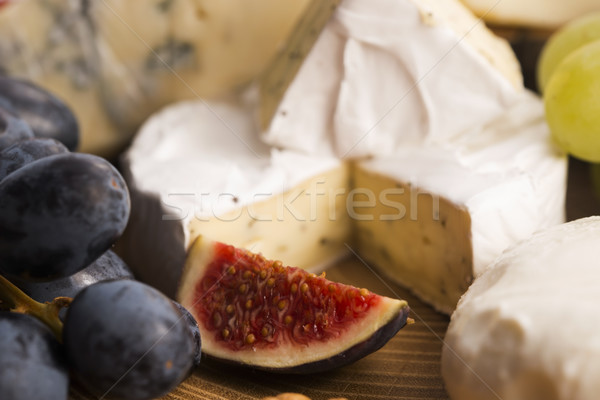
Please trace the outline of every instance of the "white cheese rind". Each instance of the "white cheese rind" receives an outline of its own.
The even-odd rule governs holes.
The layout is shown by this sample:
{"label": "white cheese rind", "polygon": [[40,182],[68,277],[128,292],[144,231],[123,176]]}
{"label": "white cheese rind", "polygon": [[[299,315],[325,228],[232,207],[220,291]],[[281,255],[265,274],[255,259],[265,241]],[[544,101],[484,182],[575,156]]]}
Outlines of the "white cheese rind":
{"label": "white cheese rind", "polygon": [[[372,2],[348,0],[342,2],[290,85],[270,125],[263,134],[264,141],[272,145],[314,154],[325,149],[343,158],[389,155],[407,145],[419,145],[443,142],[497,117],[516,100],[522,87],[518,63],[507,43],[490,34],[483,25],[456,1],[445,1],[443,6],[426,2],[379,0]],[[316,116],[307,118],[310,109]]]}
{"label": "white cheese rind", "polygon": [[339,167],[343,163],[335,158],[317,157],[291,151],[274,149],[267,146],[257,138],[252,106],[243,102],[221,102],[189,101],[170,106],[156,114],[145,123],[124,159],[130,174],[135,177],[136,190],[160,193],[162,202],[187,221],[193,218],[211,218],[292,189],[297,185],[316,175]]}
{"label": "white cheese rind", "polygon": [[[530,93],[524,93],[519,100],[498,119],[473,131],[456,141],[448,141],[444,146],[408,147],[389,156],[356,163],[359,172],[355,178],[357,186],[378,187],[374,197],[386,199],[388,204],[377,204],[387,221],[355,221],[360,252],[377,266],[390,278],[413,289],[420,297],[442,312],[451,313],[462,294],[473,280],[507,247],[528,237],[537,230],[561,223],[565,218],[565,198],[567,175],[567,160],[550,142],[541,101]],[[394,196],[394,189],[402,192]],[[388,191],[383,197],[381,191]]]}
{"label": "white cheese rind", "polygon": [[590,217],[539,231],[530,238],[506,250],[474,283],[463,297],[454,313],[446,336],[442,359],[442,372],[450,398],[463,400],[510,399],[528,399],[579,400],[595,398],[600,391],[600,383],[597,378],[600,373],[600,341],[595,333],[598,329],[600,272],[595,254],[600,240],[600,217]]}

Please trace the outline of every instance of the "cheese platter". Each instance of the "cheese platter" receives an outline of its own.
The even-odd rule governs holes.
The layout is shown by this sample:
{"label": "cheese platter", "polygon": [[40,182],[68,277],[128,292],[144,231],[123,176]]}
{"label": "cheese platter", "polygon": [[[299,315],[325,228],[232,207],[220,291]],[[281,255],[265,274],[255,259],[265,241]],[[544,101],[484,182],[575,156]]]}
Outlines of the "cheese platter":
{"label": "cheese platter", "polygon": [[[308,0],[280,9],[263,2],[243,20],[233,18],[232,10],[249,6],[230,0],[221,6],[188,0],[154,0],[146,4],[109,0],[100,3],[32,0],[28,2],[0,2],[0,19],[4,19],[0,87],[0,323],[8,334],[0,344],[15,367],[0,379],[0,397],[31,400],[44,391],[49,399],[83,400],[108,397],[125,398],[268,400],[347,399],[494,399],[535,393],[569,399],[575,387],[583,397],[596,390],[589,358],[594,340],[571,341],[567,329],[556,329],[557,344],[547,333],[555,312],[567,312],[570,304],[554,297],[556,292],[567,298],[579,289],[584,310],[590,307],[596,274],[590,252],[600,231],[600,140],[594,113],[600,61],[600,13],[580,18],[554,34],[555,25],[486,28],[485,20],[498,24],[498,14],[470,10],[457,0]],[[29,329],[34,352],[19,359],[11,337]],[[596,323],[573,311],[567,317],[575,331]],[[55,377],[24,386],[29,373]],[[23,32],[15,28],[14,20],[36,19]],[[266,44],[254,56],[246,51],[260,39]],[[541,356],[532,350],[545,341],[552,348]],[[147,32],[145,18],[156,20],[156,31]],[[580,274],[564,270],[573,258]],[[44,360],[42,373],[33,368],[36,357]],[[274,37],[263,36],[272,24]]]}

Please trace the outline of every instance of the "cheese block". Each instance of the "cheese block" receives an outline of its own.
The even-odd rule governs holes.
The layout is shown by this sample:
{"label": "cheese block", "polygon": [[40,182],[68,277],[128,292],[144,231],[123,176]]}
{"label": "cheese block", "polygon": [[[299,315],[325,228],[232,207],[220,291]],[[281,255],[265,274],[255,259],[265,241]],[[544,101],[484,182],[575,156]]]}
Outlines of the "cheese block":
{"label": "cheese block", "polygon": [[579,400],[596,398],[600,390],[600,383],[597,378],[600,371],[600,345],[597,335],[599,309],[598,292],[600,277],[596,253],[600,236],[600,217],[589,217],[540,231],[528,239],[506,250],[474,283],[461,300],[451,319],[442,356],[442,371],[446,387],[451,398],[460,400],[523,399]]}
{"label": "cheese block", "polygon": [[373,219],[354,218],[358,253],[378,266],[390,278],[410,287],[423,298],[444,312],[451,312],[459,299],[475,277],[508,246],[531,235],[536,230],[563,222],[566,185],[566,160],[549,142],[542,104],[534,95],[525,92],[520,100],[494,121],[471,132],[459,141],[447,142],[444,146],[408,147],[398,151],[393,156],[376,158],[358,163],[354,175],[354,185],[358,188],[369,188],[377,201]]}
{"label": "cheese block", "polygon": [[[464,37],[477,22],[458,2],[401,1],[379,0],[373,9],[368,1],[348,0],[341,3],[296,75],[281,80],[292,79],[271,124],[261,127],[259,117],[265,94],[252,91],[230,103],[199,101],[172,105],[145,123],[124,158],[123,168],[133,196],[132,219],[123,245],[124,257],[140,277],[173,295],[190,241],[200,235],[262,253],[267,257],[316,271],[346,252],[356,253],[388,277],[406,285],[439,310],[450,313],[475,276],[505,248],[541,228],[563,222],[567,161],[550,142],[540,99],[525,90],[511,72],[519,67],[511,53],[498,53],[494,62],[481,51],[481,43],[492,43],[503,49],[506,44],[485,31],[468,40]],[[390,116],[389,102],[378,103],[375,91],[366,81],[376,88],[392,87],[386,97],[402,104],[400,116]],[[407,95],[395,85],[402,80],[421,93],[417,96]],[[463,78],[455,85],[442,80],[451,72]],[[471,85],[461,71],[470,70],[477,85]],[[383,61],[380,74],[369,73],[371,66]],[[378,131],[365,129],[369,121],[381,127]],[[425,75],[405,74],[409,67]],[[402,40],[412,32],[414,42]],[[458,51],[451,57],[443,54]]]}
{"label": "cheese block", "polygon": [[304,0],[284,3],[276,0],[231,0],[209,1],[183,0],[148,0],[144,1],[110,0],[94,2],[79,0],[29,0],[6,2],[0,9],[0,72],[31,79],[63,99],[75,112],[81,127],[81,150],[112,157],[127,144],[142,122],[152,113],[172,101],[209,96],[225,95],[251,80],[263,69],[308,3]]}
{"label": "cheese block", "polygon": [[595,0],[577,0],[566,2],[562,0],[504,0],[500,1],[494,0],[461,0],[466,5],[477,15],[481,17],[491,24],[502,26],[517,26],[538,29],[553,30],[558,28],[571,20],[591,12],[600,10],[600,3]]}

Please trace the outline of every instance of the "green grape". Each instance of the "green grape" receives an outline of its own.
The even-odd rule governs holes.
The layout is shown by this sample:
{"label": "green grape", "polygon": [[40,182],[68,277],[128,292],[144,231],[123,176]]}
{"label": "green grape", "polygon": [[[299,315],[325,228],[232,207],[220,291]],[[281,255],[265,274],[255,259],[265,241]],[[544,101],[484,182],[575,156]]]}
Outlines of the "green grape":
{"label": "green grape", "polygon": [[541,52],[537,67],[537,80],[539,90],[544,92],[547,85],[554,71],[565,57],[575,50],[588,43],[600,39],[600,12],[595,12],[583,17],[578,18],[567,24],[551,36]]}
{"label": "green grape", "polygon": [[546,117],[553,138],[557,145],[570,154],[585,161],[600,162],[600,40],[583,46],[566,57],[556,69],[547,86],[544,98]]}

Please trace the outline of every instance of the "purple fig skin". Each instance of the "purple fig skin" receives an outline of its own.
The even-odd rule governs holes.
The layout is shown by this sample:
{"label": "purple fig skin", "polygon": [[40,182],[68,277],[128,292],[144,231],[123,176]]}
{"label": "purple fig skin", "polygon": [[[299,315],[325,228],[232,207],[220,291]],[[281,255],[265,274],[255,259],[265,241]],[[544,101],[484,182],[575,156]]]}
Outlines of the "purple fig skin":
{"label": "purple fig skin", "polygon": [[276,371],[284,373],[304,374],[319,373],[342,367],[351,364],[380,349],[401,329],[406,325],[407,319],[409,312],[409,307],[405,307],[398,313],[396,317],[380,328],[371,336],[366,340],[353,346],[344,352],[334,355],[326,359]]}
{"label": "purple fig skin", "polygon": [[[158,289],[173,299],[178,298],[178,291],[181,287],[183,273],[187,255],[184,249],[185,236],[180,221],[165,219],[148,219],[147,215],[158,215],[165,212],[160,198],[135,189],[131,190],[133,207],[129,225],[118,243],[119,253],[132,268],[137,278]],[[307,374],[323,372],[350,364],[381,348],[401,329],[405,326],[409,312],[409,306],[402,308],[367,339],[362,342],[355,344],[336,354],[332,354],[324,359],[288,367],[269,368],[215,357],[206,352],[206,340],[203,340],[203,352],[202,356],[205,360],[216,361],[229,365],[284,374]],[[130,176],[124,175],[130,186],[135,185]],[[160,249],[169,249],[169,252],[156,252]],[[163,233],[169,231],[169,236]],[[146,238],[140,241],[140,237]]]}
{"label": "purple fig skin", "polygon": [[358,343],[344,351],[324,359],[290,367],[274,368],[269,368],[223,359],[208,355],[205,355],[205,357],[227,364],[232,365],[275,373],[286,374],[306,375],[316,373],[321,373],[346,366],[351,364],[380,349],[401,329],[406,325],[410,308],[407,306],[400,310],[398,314],[387,323],[377,330],[365,341]]}
{"label": "purple fig skin", "polygon": [[0,181],[11,173],[28,164],[42,158],[57,154],[65,153],[69,151],[62,143],[54,139],[48,138],[33,138],[20,141],[1,151],[0,152]]}

